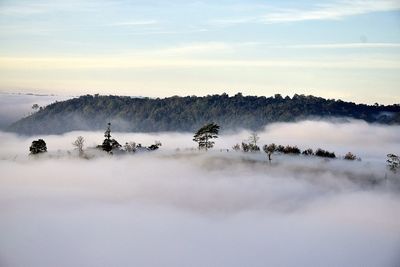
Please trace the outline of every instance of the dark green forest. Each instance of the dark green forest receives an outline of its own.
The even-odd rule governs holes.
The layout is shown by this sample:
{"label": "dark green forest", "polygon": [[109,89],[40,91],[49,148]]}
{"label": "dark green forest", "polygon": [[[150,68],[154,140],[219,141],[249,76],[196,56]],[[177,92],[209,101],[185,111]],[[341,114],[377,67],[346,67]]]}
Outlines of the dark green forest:
{"label": "dark green forest", "polygon": [[211,121],[220,125],[222,131],[232,129],[244,128],[257,130],[269,123],[276,122],[289,122],[306,119],[335,118],[351,118],[386,124],[400,124],[400,105],[368,105],[312,96],[298,95],[282,97],[278,94],[272,97],[244,96],[239,93],[233,96],[223,95],[209,95],[204,97],[190,96],[182,97],[176,96],[165,98],[135,98],[123,96],[115,96],[87,95],[61,102],[56,102],[41,109],[33,114],[14,123],[8,127],[8,131],[29,135],[36,134],[58,134],[76,130],[103,130],[105,125],[110,121],[113,125],[114,130],[119,131],[148,132],[169,131],[188,131],[192,132],[206,123]]}

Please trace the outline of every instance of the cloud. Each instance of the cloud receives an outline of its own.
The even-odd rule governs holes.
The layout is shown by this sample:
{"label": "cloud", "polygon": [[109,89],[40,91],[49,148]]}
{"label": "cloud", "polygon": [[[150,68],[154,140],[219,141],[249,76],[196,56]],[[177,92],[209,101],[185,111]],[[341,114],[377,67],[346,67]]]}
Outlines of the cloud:
{"label": "cloud", "polygon": [[167,53],[177,55],[182,54],[204,52],[216,49],[221,50],[223,46],[216,46],[201,46],[183,47],[160,51],[161,57],[154,56],[150,58],[148,56],[142,55],[120,57],[116,56],[104,57],[0,57],[0,69],[17,69],[21,70],[25,69],[34,70],[57,69],[95,69],[154,68],[177,67],[257,67],[286,68],[294,67],[317,68],[350,69],[400,69],[399,59],[383,57],[379,58],[350,57],[342,58],[337,57],[331,58],[324,58],[304,60],[266,59],[252,60],[218,59],[178,58],[172,59],[165,57]]}
{"label": "cloud", "polygon": [[384,0],[380,1],[370,0],[341,0],[337,1],[330,1],[326,3],[311,4],[310,6],[299,8],[298,6],[286,8],[276,5],[254,5],[258,7],[258,11],[262,10],[266,10],[265,14],[260,16],[259,15],[236,17],[228,17],[208,20],[208,24],[215,26],[234,26],[242,24],[270,24],[321,20],[339,20],[347,17],[372,13],[379,12],[395,11],[400,9],[400,2],[395,0]]}
{"label": "cloud", "polygon": [[[389,148],[399,151],[399,126],[372,125],[356,121],[344,122],[308,121],[297,123],[270,125],[260,132],[261,142],[310,143],[345,151],[350,145],[364,152],[365,157],[362,162],[329,161],[276,155],[272,164],[267,164],[265,153],[249,154],[220,152],[218,148],[227,147],[248,137],[249,132],[225,133],[216,142],[218,147],[207,154],[182,149],[194,146],[191,133],[167,133],[149,134],[112,132],[113,137],[122,142],[126,140],[148,144],[155,139],[163,142],[161,150],[151,153],[111,156],[98,152],[96,158],[89,160],[79,159],[70,144],[79,135],[85,136],[88,146],[101,142],[103,132],[74,132],[59,136],[41,136],[48,143],[49,151],[44,157],[34,158],[27,156],[27,148],[33,139],[0,132],[2,147],[0,151],[0,206],[2,217],[0,224],[0,262],[2,266],[147,266],[331,266],[397,266],[400,261],[398,254],[400,247],[400,202],[398,177],[386,171],[383,152]],[[182,148],[179,153],[174,150],[178,146]],[[96,153],[87,149],[88,154]]]}
{"label": "cloud", "polygon": [[124,21],[107,24],[110,26],[138,26],[153,25],[158,24],[158,21],[156,20],[133,20],[129,21]]}
{"label": "cloud", "polygon": [[333,43],[329,44],[310,44],[296,45],[292,45],[282,46],[282,48],[295,48],[316,49],[350,49],[354,48],[358,49],[363,48],[369,49],[372,48],[400,48],[400,43]]}
{"label": "cloud", "polygon": [[332,3],[320,4],[308,9],[282,9],[278,11],[273,11],[262,18],[265,23],[279,23],[314,20],[335,20],[344,18],[350,16],[365,14],[369,13],[391,11],[400,9],[400,2],[393,0],[376,1],[368,0],[358,0],[354,1],[339,1]]}
{"label": "cloud", "polygon": [[28,115],[33,112],[32,107],[33,104],[37,104],[42,107],[43,107],[56,101],[61,101],[70,98],[65,96],[45,95],[23,94],[14,94],[0,93],[0,130],[8,126],[12,123]]}

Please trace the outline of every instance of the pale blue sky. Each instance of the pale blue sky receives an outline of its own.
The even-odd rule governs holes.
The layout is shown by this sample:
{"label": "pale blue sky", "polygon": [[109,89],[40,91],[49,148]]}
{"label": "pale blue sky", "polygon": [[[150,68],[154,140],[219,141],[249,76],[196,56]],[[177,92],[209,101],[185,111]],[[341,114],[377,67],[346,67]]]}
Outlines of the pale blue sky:
{"label": "pale blue sky", "polygon": [[226,92],[232,95],[241,90],[244,94],[263,95],[304,93],[359,102],[400,103],[400,0],[279,1],[244,0],[200,1],[171,0],[109,1],[0,0],[0,90],[7,92],[32,92],[66,94],[102,93],[107,94],[155,96],[186,95],[202,95]]}

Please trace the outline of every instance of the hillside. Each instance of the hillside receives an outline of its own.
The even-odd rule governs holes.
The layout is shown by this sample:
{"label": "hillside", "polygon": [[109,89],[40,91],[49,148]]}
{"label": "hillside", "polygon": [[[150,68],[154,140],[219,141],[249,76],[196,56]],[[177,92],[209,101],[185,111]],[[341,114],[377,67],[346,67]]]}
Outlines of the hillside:
{"label": "hillside", "polygon": [[87,95],[65,101],[53,103],[37,112],[10,125],[7,130],[13,132],[30,135],[35,134],[58,134],[76,130],[104,130],[107,122],[111,121],[113,125],[113,130],[120,131],[152,132],[163,131],[193,131],[205,123],[212,121],[221,125],[223,130],[241,128],[258,129],[271,122],[286,122],[309,118],[321,118],[344,117],[364,120],[368,122],[375,122],[391,124],[400,124],[400,105],[396,104],[391,106],[358,104],[336,100],[329,100],[319,97],[299,95],[295,95],[291,98],[278,95],[271,97],[244,96],[240,93],[230,97],[226,94],[201,97],[192,96],[182,97],[175,96],[162,99],[140,98],[135,98],[120,96],[111,96]]}

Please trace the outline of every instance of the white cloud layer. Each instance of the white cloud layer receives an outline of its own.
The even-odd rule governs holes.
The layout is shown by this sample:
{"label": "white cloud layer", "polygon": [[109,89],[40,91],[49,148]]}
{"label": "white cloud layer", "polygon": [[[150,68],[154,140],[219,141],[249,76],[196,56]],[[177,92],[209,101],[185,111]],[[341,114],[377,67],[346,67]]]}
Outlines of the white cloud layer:
{"label": "white cloud layer", "polygon": [[[48,154],[40,158],[27,157],[29,143],[38,137],[27,138],[0,132],[0,166],[2,173],[0,180],[0,266],[265,266],[354,266],[391,267],[400,264],[400,216],[399,177],[389,172],[385,166],[385,154],[400,152],[399,126],[370,125],[359,121],[343,122],[307,121],[298,123],[272,124],[260,133],[260,144],[267,143],[297,144],[303,148],[321,146],[341,154],[351,150],[364,158],[361,162],[347,162],[343,160],[326,161],[314,158],[274,156],[272,164],[267,164],[265,154],[247,154],[218,151],[248,138],[249,132],[225,133],[216,142],[217,148],[209,153],[183,150],[194,145],[191,133],[162,133],[158,134],[112,133],[119,142],[134,141],[147,145],[158,139],[163,143],[160,151],[130,155],[99,156],[89,161],[76,158],[75,152],[69,155],[65,150],[72,150],[72,141],[79,135],[84,135],[88,146],[101,143],[103,132],[74,132],[59,136],[40,136],[46,140],[49,150]],[[181,152],[175,152],[175,147],[182,147]]]}

